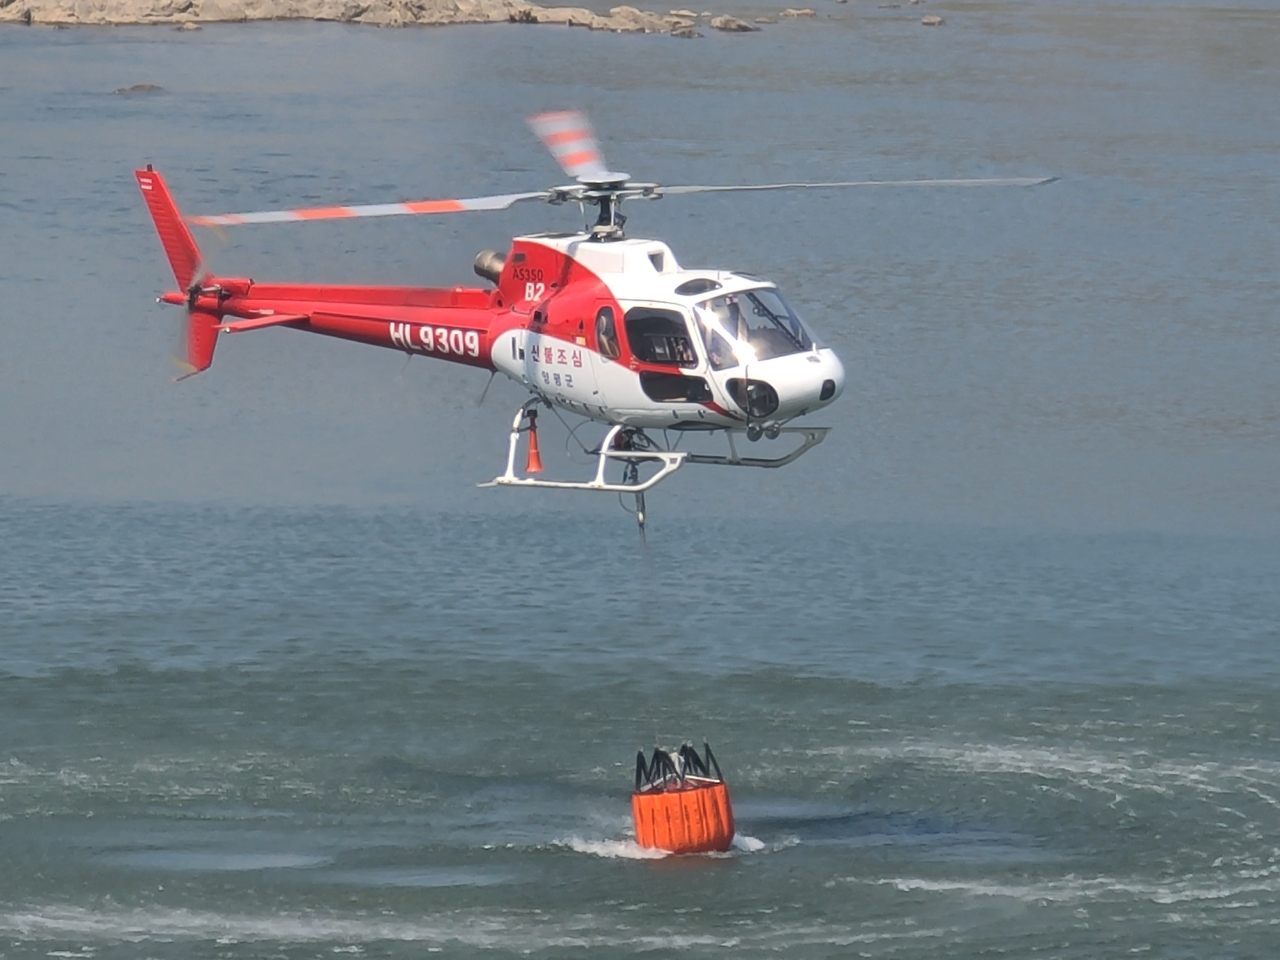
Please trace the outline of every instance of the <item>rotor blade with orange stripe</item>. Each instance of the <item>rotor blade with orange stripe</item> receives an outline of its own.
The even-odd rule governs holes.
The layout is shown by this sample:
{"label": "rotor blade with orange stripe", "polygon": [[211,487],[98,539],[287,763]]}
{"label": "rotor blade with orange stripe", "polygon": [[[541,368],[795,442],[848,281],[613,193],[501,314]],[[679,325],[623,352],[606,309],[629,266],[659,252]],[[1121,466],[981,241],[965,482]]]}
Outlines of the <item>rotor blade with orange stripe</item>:
{"label": "rotor blade with orange stripe", "polygon": [[941,179],[845,181],[841,182],[804,182],[746,185],[696,185],[660,187],[656,192],[662,195],[681,195],[698,193],[756,191],[795,189],[816,189],[860,187],[947,186],[973,187],[992,186],[1037,186],[1055,182],[1058,177],[1036,178]]}
{"label": "rotor blade with orange stripe", "polygon": [[460,199],[432,200],[397,203],[306,208],[190,217],[189,222],[196,225],[211,227],[224,227],[240,225],[336,219],[504,210],[519,202],[529,200],[549,200],[552,195],[545,191]]}
{"label": "rotor blade with orange stripe", "polygon": [[591,179],[600,177],[608,173],[602,154],[588,118],[582,111],[566,110],[542,113],[528,118],[526,122],[552,154],[566,174],[575,178]]}

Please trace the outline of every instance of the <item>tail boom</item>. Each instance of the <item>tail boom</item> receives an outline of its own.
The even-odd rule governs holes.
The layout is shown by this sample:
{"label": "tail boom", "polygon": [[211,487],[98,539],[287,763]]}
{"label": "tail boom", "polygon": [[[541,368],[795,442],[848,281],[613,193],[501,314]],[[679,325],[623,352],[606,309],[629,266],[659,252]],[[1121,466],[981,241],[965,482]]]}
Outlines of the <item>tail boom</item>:
{"label": "tail boom", "polygon": [[494,370],[491,354],[495,308],[502,305],[498,291],[462,287],[442,288],[349,286],[276,283],[259,284],[247,278],[217,278],[204,269],[202,255],[161,175],[149,166],[134,173],[180,290],[162,293],[160,302],[186,307],[185,343],[178,360],[186,378],[211,367],[218,336],[280,326],[414,354],[421,354],[460,364]]}

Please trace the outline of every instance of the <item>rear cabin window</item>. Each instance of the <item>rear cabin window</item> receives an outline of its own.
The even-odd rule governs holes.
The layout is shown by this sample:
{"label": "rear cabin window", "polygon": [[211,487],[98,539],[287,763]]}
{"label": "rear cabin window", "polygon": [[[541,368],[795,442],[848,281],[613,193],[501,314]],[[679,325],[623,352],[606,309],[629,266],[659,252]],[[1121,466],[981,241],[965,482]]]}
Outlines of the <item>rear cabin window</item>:
{"label": "rear cabin window", "polygon": [[636,306],[625,314],[626,335],[633,354],[642,362],[683,367],[696,367],[697,359],[684,317],[676,311]]}

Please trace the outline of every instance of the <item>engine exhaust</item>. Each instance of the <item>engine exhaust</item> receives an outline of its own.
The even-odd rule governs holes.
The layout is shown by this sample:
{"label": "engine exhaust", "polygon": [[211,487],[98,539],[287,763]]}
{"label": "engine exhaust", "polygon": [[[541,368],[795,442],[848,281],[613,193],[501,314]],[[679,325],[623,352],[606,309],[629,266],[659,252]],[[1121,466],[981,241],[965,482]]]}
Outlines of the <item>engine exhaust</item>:
{"label": "engine exhaust", "polygon": [[497,285],[505,262],[505,256],[493,250],[482,250],[476,255],[473,265],[474,272],[479,276]]}

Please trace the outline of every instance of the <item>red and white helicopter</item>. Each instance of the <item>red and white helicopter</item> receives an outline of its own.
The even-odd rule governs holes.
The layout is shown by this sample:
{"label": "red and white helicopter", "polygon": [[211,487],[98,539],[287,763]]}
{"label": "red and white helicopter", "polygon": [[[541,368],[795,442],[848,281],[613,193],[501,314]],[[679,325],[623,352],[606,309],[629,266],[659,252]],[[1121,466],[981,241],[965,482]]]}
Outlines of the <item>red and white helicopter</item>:
{"label": "red and white helicopter", "polygon": [[[683,268],[665,242],[625,237],[622,202],[692,193],[883,186],[1034,186],[1054,178],[793,183],[739,186],[661,186],[608,170],[586,116],[574,110],[532,116],[528,122],[574,183],[541,191],[474,198],[182,217],[162,178],[150,165],[135,174],[179,286],[158,301],[187,307],[185,377],[210,367],[218,335],[278,326],[345,339],[502,373],[531,391],[513,419],[505,471],[488,484],[634,493],[638,521],[644,530],[644,493],[686,463],[779,468],[822,441],[830,428],[794,423],[839,398],[846,378],[840,359],[814,336],[772,283],[743,273]],[[280,284],[208,274],[186,223],[212,227],[349,218],[504,210],[525,200],[598,207],[596,223],[582,232],[534,234],[515,238],[506,254],[482,250],[473,267],[493,288],[425,288]],[[594,476],[582,481],[543,479],[537,440],[537,413],[545,405],[607,426],[594,454]],[[736,441],[785,436],[799,442],[775,456],[744,456]],[[676,449],[688,434],[723,433],[728,450],[709,454]],[[524,470],[516,469],[521,434],[529,436]],[[619,480],[606,476],[611,462],[622,468]]]}

